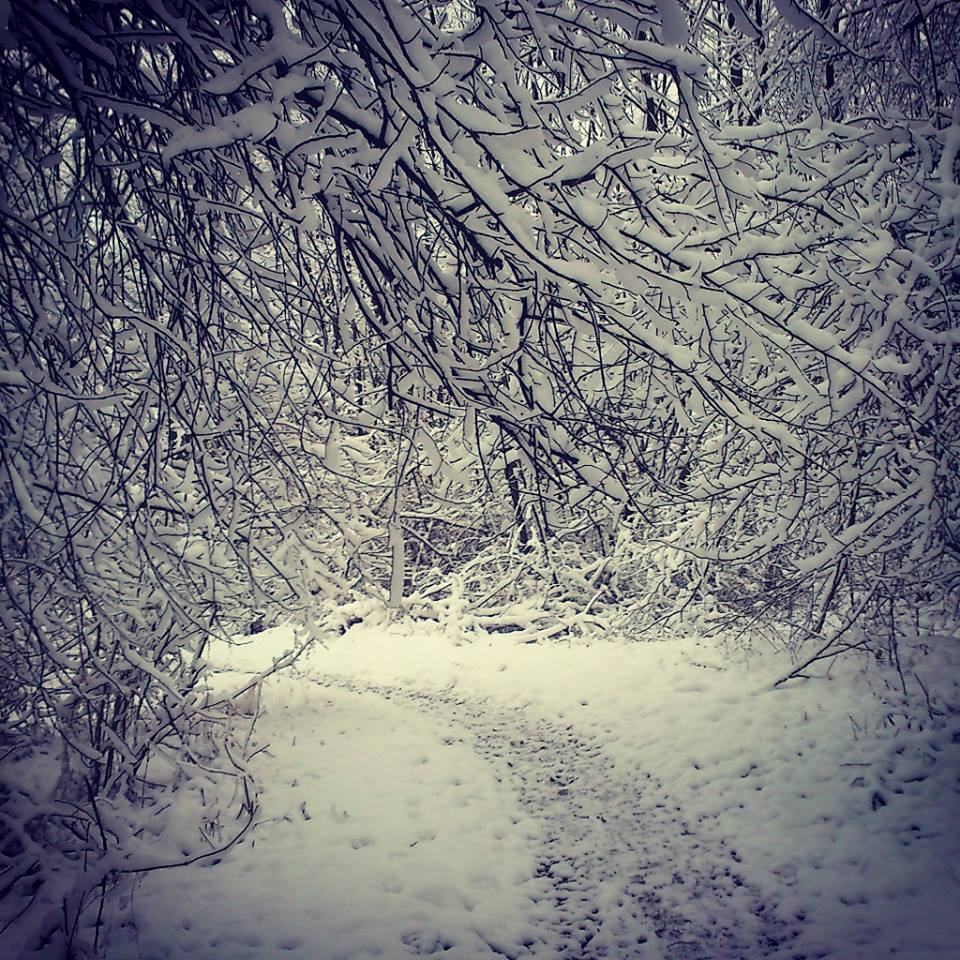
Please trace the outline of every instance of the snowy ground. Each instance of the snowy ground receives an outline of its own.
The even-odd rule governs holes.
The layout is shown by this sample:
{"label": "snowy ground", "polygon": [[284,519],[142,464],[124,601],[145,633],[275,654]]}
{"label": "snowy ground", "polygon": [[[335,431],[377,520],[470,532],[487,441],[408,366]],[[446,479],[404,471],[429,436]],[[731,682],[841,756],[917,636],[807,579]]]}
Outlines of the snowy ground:
{"label": "snowy ground", "polygon": [[[149,874],[137,888],[131,904],[137,939],[115,935],[109,956],[121,960],[185,957],[225,960],[353,960],[439,954],[453,958],[511,957],[727,960],[756,958],[956,958],[960,941],[960,695],[957,668],[940,658],[938,675],[921,676],[944,712],[935,723],[902,710],[893,694],[851,664],[834,669],[832,678],[771,689],[785,661],[753,654],[743,663],[692,639],[661,643],[517,644],[506,635],[464,643],[431,625],[369,616],[328,648],[316,647],[292,671],[265,681],[255,739],[267,746],[252,763],[264,786],[257,826],[222,861]],[[217,655],[223,668],[217,683],[237,686],[295,642],[293,628],[280,628]]]}

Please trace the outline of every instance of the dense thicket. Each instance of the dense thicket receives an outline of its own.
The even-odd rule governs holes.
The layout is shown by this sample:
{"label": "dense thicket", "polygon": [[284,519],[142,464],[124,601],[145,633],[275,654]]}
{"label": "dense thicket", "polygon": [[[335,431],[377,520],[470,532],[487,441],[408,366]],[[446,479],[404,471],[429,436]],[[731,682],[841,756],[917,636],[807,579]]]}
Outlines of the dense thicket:
{"label": "dense thicket", "polygon": [[3,621],[0,685],[4,748],[14,758],[56,729],[64,750],[59,772],[39,800],[21,783],[4,788],[2,889],[17,908],[41,899],[52,835],[106,878],[127,838],[104,826],[105,804],[151,790],[145,772],[156,755],[197,766],[197,736],[242,779],[242,757],[227,752],[222,715],[199,691],[208,637],[231,635],[262,615],[313,618],[320,602],[366,589],[430,615],[548,635],[622,612],[647,625],[690,604],[784,625],[823,652],[894,640],[905,608],[945,598],[959,584],[957,303],[960,296],[956,4],[841,0],[593,2],[542,0],[228,2],[15,0],[0,11],[0,352]]}

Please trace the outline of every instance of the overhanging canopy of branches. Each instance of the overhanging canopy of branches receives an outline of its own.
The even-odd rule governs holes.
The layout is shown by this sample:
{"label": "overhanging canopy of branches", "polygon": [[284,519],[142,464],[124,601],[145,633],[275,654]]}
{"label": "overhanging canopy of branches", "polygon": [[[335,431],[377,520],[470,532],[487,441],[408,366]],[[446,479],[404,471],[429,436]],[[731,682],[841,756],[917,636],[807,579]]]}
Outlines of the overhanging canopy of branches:
{"label": "overhanging canopy of branches", "polygon": [[[5,55],[6,87],[15,93],[13,139],[34,142],[43,116],[45,179],[53,180],[82,139],[85,169],[70,173],[97,195],[102,230],[121,231],[148,263],[170,262],[154,317],[194,312],[201,366],[215,353],[224,291],[286,352],[318,344],[381,357],[387,400],[451,416],[496,423],[553,491],[599,491],[642,507],[665,497],[724,503],[712,541],[718,553],[739,556],[789,535],[807,502],[818,506],[879,462],[891,489],[876,492],[853,517],[813,524],[826,555],[888,525],[937,510],[928,493],[952,436],[946,419],[952,372],[956,176],[953,84],[945,71],[954,39],[943,16],[917,22],[915,57],[892,49],[897,13],[868,27],[857,6],[827,5],[815,16],[784,0],[766,13],[770,44],[806,46],[788,62],[812,64],[805,92],[801,72],[766,89],[750,127],[730,126],[714,93],[758,61],[756,11],[738,4],[691,7],[689,19],[677,3],[264,3],[14,4],[19,50]],[[742,542],[720,546],[737,506],[767,496],[777,522]],[[895,102],[875,91],[891,58],[923,75]],[[856,107],[856,116],[828,118],[816,111],[817,85],[830,79],[831,96]],[[337,415],[362,424],[380,412],[344,395]],[[100,279],[122,279],[122,266],[99,258]],[[269,316],[269,300],[283,304],[283,322]],[[918,99],[936,80],[936,98]]]}

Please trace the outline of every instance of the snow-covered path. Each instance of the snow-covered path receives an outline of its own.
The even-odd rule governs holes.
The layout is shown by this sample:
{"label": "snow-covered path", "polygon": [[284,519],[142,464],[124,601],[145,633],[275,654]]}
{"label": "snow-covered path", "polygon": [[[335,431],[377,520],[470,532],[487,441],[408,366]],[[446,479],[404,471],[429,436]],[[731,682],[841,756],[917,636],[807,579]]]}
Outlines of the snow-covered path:
{"label": "snow-covered path", "polygon": [[[516,955],[534,944],[547,907],[530,852],[537,830],[521,816],[513,799],[464,740],[460,728],[406,706],[388,703],[376,693],[324,687],[296,675],[271,679],[264,686],[251,770],[262,784],[257,823],[244,839],[222,855],[183,867],[148,874],[133,895],[127,936],[114,936],[109,960],[156,960],[187,957],[198,960],[353,960],[372,957],[399,958],[441,952],[452,960]],[[182,818],[184,856],[210,849],[190,833],[190,816]]]}
{"label": "snow-covered path", "polygon": [[775,955],[791,933],[736,871],[738,855],[723,840],[698,836],[684,819],[682,810],[669,801],[651,775],[639,780],[624,778],[596,738],[576,735],[571,724],[561,726],[524,707],[510,707],[492,700],[364,682],[346,676],[310,674],[308,679],[322,686],[369,692],[452,721],[468,734],[474,748],[516,791],[520,804],[543,830],[538,874],[549,879],[552,892],[552,931],[543,931],[551,956],[582,960],[598,958],[688,960],[745,960]]}
{"label": "snow-covered path", "polygon": [[248,838],[223,856],[147,877],[132,901],[136,936],[115,944],[110,955],[118,960],[188,957],[207,960],[345,960],[367,956],[400,957],[439,953],[463,960],[498,956],[572,960],[748,960],[770,956],[785,933],[764,911],[762,901],[737,875],[734,851],[693,833],[653,779],[626,779],[596,738],[517,706],[487,698],[373,683],[349,676],[303,672],[265,683],[259,731],[264,747],[253,768],[265,785],[257,825]]}
{"label": "snow-covered path", "polygon": [[[604,643],[519,645],[502,636],[467,643],[440,628],[373,618],[328,647],[316,647],[292,669],[265,680],[251,770],[263,786],[258,821],[244,840],[220,858],[147,875],[128,905],[117,903],[109,960],[394,960],[432,954],[458,960],[532,957],[541,960],[881,960],[940,960],[953,957],[960,938],[960,763],[960,724],[930,724],[907,714],[852,663],[831,680],[774,689],[769,680],[784,668],[777,659],[738,664],[694,638],[659,644]],[[280,628],[216,653],[218,695],[240,689],[297,641],[293,628]],[[185,858],[211,849],[208,839],[197,835],[197,818],[219,814],[200,780],[171,795],[180,849]],[[960,691],[952,668],[923,675],[960,714]]]}

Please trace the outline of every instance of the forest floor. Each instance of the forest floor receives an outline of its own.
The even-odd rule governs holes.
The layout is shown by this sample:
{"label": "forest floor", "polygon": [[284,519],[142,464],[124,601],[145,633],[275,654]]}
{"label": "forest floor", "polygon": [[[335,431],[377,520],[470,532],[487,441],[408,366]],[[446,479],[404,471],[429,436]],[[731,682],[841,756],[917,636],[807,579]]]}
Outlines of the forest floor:
{"label": "forest floor", "polygon": [[[909,684],[919,678],[932,698],[929,708],[897,693],[899,677],[852,661],[835,665],[827,678],[772,685],[790,665],[783,655],[739,652],[695,639],[517,644],[508,634],[463,640],[433,625],[369,615],[328,647],[313,647],[294,667],[264,681],[254,733],[252,769],[263,786],[256,824],[221,857],[150,874],[115,905],[108,957],[123,960],[187,957],[214,960],[356,960],[441,954],[451,960],[490,957],[739,960],[767,957],[863,960],[957,957],[960,923],[960,671],[941,654],[904,665]],[[218,688],[236,689],[296,642],[293,628],[285,626],[216,652]]]}

